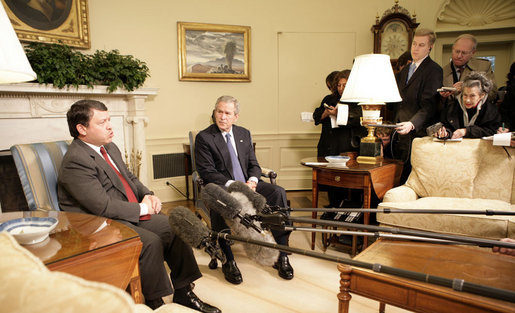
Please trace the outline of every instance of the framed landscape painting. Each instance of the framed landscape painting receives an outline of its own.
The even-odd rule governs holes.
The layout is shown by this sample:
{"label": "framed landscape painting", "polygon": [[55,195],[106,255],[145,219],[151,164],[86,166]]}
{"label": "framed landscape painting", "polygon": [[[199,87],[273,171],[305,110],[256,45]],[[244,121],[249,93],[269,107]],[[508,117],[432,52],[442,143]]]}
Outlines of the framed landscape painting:
{"label": "framed landscape painting", "polygon": [[250,26],[241,26],[197,23],[181,22],[177,22],[178,34],[178,43],[179,77],[180,81],[215,81],[250,82]]}
{"label": "framed landscape painting", "polygon": [[41,1],[1,0],[4,7],[14,29],[20,41],[27,42],[59,43],[79,48],[90,49],[90,44],[88,14],[88,5],[87,0],[49,0]]}

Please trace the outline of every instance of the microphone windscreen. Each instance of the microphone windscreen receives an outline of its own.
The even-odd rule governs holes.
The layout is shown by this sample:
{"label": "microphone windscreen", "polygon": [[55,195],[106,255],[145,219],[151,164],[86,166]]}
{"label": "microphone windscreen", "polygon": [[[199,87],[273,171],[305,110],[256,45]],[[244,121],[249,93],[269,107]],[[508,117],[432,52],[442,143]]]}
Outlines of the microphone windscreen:
{"label": "microphone windscreen", "polygon": [[229,186],[227,190],[231,193],[235,192],[239,192],[245,195],[249,200],[258,213],[262,212],[266,205],[266,198],[264,197],[260,194],[254,191],[246,184],[240,181],[236,181],[229,185]]}
{"label": "microphone windscreen", "polygon": [[234,197],[221,187],[213,183],[209,183],[203,189],[202,187],[201,196],[205,204],[208,208],[217,212],[224,218],[229,219],[234,219],[241,210],[241,205]]}
{"label": "microphone windscreen", "polygon": [[[265,266],[272,266],[277,260],[279,256],[279,251],[274,249],[261,246],[244,243],[243,246],[245,252],[248,257],[258,263]],[[270,231],[264,231],[263,233],[259,233],[252,229],[246,227],[237,219],[225,219],[232,232],[237,235],[247,239],[251,239],[276,244],[273,236]],[[233,196],[240,202],[242,209],[241,214],[255,215],[256,212],[248,198],[241,193],[234,193]]]}
{"label": "microphone windscreen", "polygon": [[169,219],[169,223],[174,233],[182,239],[185,243],[194,248],[201,248],[201,244],[204,239],[210,236],[210,232],[208,228],[202,223],[200,219],[195,216],[193,212],[187,208],[180,206],[173,209],[170,214]]}

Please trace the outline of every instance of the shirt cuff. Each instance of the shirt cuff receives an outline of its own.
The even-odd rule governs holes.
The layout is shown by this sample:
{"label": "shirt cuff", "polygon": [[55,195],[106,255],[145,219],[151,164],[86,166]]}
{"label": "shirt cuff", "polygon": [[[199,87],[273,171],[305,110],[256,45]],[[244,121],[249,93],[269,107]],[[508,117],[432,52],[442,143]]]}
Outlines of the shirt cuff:
{"label": "shirt cuff", "polygon": [[139,203],[140,209],[140,216],[143,216],[148,214],[149,213],[148,208],[148,206],[144,203]]}
{"label": "shirt cuff", "polygon": [[229,187],[229,185],[230,185],[234,182],[236,181],[233,180],[228,180],[225,185],[225,187]]}
{"label": "shirt cuff", "polygon": [[259,180],[258,179],[258,178],[253,176],[249,178],[248,181],[255,182],[257,184]]}

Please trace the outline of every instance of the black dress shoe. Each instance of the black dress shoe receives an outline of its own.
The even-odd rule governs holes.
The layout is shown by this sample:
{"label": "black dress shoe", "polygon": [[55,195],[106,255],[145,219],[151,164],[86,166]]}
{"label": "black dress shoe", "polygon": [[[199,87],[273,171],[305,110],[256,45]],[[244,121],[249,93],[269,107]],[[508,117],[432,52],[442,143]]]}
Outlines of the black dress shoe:
{"label": "black dress shoe", "polygon": [[159,299],[145,300],[145,304],[153,310],[157,309],[158,308],[163,305],[164,305],[164,300],[163,302],[162,298],[157,298]]}
{"label": "black dress shoe", "polygon": [[242,276],[240,271],[237,266],[235,260],[231,260],[226,262],[226,263],[222,265],[222,270],[224,274],[225,279],[229,282],[233,284],[238,284],[242,283]]}
{"label": "black dress shoe", "polygon": [[285,256],[279,256],[278,261],[274,264],[273,268],[277,269],[280,277],[287,280],[291,280],[294,276],[294,271],[292,267],[289,262],[288,256],[284,255]]}
{"label": "black dress shoe", "polygon": [[221,313],[221,310],[204,302],[197,297],[195,293],[191,290],[188,290],[185,295],[178,297],[173,297],[173,302],[182,305],[191,309],[205,313]]}

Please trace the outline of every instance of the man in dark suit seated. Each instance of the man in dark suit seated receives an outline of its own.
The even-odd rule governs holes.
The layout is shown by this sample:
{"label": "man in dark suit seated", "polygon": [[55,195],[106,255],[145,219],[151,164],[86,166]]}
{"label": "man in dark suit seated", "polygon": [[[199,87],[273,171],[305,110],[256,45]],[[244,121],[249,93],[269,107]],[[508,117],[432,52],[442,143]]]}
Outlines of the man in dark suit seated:
{"label": "man in dark suit seated", "polygon": [[411,53],[413,60],[409,66],[404,67],[397,76],[397,83],[402,100],[403,101],[394,105],[394,122],[398,123],[397,131],[400,135],[398,146],[398,156],[404,163],[404,167],[401,179],[401,183],[405,182],[411,170],[410,159],[410,155],[411,143],[414,137],[422,137],[426,135],[426,128],[436,121],[436,110],[439,99],[438,88],[442,87],[443,72],[441,67],[430,58],[429,54],[436,40],[436,36],[433,31],[426,29],[418,29],[415,33],[411,48]]}
{"label": "man in dark suit seated", "polygon": [[[234,125],[239,116],[239,101],[232,96],[221,96],[216,102],[213,117],[215,123],[197,134],[195,144],[195,156],[197,170],[205,183],[214,183],[223,187],[227,187],[236,180],[244,182],[252,189],[265,197],[269,205],[287,206],[286,191],[280,186],[270,184],[260,180],[261,170],[255,155],[250,132],[245,128]],[[222,270],[227,281],[234,284],[242,283],[242,276],[236,264],[231,248],[224,239],[219,239],[220,245],[228,260],[222,265]],[[294,274],[286,253],[281,252],[277,261],[274,266],[278,271],[279,276],[285,279],[292,279]],[[228,228],[222,216],[212,209],[210,215],[212,229],[218,232]],[[287,245],[290,232],[282,231],[272,231],[277,244]]]}
{"label": "man in dark suit seated", "polygon": [[[167,216],[159,214],[162,202],[130,172],[124,163],[119,149],[112,141],[113,133],[107,108],[103,103],[93,100],[82,100],[73,104],[67,114],[69,130],[74,139],[63,159],[58,177],[58,196],[61,210],[92,214],[115,220],[130,227],[138,233],[143,244],[139,260],[142,289],[146,304],[153,309],[163,305],[162,297],[174,293],[174,302],[202,312],[219,313],[219,309],[201,301],[192,290],[191,283],[202,276],[191,248],[172,232]],[[169,278],[163,262],[166,261],[171,271]]]}

